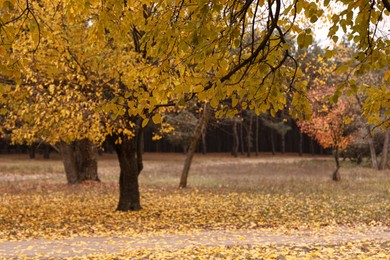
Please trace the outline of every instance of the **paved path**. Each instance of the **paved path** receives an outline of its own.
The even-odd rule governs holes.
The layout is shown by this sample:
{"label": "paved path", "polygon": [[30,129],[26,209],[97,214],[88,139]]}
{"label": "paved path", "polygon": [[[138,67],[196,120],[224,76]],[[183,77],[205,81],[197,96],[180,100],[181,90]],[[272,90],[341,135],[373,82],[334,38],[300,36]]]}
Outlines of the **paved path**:
{"label": "paved path", "polygon": [[212,246],[227,245],[225,246],[244,245],[264,245],[271,244],[275,245],[290,244],[301,245],[324,244],[336,244],[342,242],[348,242],[364,240],[390,241],[390,228],[372,228],[365,230],[361,230],[342,228],[332,231],[328,230],[322,231],[299,231],[281,232],[250,230],[246,231],[242,230],[238,231],[206,231],[196,232],[189,234],[163,234],[161,235],[145,234],[139,237],[125,237],[121,238],[109,237],[82,237],[58,240],[40,240],[5,242],[0,242],[0,257],[11,258],[40,256],[44,258],[48,257],[61,258],[73,256],[81,256],[90,254],[105,253],[115,253],[140,249],[173,249],[199,245]]}

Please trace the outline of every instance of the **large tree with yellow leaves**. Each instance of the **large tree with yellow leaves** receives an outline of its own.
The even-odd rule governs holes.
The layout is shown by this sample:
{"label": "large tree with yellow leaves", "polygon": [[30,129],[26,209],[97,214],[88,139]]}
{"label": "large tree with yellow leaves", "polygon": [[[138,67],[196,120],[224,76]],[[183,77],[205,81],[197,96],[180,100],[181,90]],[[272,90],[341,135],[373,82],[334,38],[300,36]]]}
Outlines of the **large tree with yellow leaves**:
{"label": "large tree with yellow leaves", "polygon": [[[347,63],[343,66],[355,66],[355,74],[377,69],[385,70],[386,84],[390,81],[388,66],[390,54],[389,40],[380,30],[383,19],[388,19],[390,8],[387,0],[379,1],[333,1],[339,5],[332,8],[327,1],[291,0],[255,0],[147,1],[90,0],[38,1],[1,0],[2,12],[1,24],[0,67],[3,80],[0,90],[1,111],[6,121],[5,126],[13,131],[14,141],[42,139],[52,142],[79,140],[86,138],[98,143],[108,136],[115,145],[120,164],[120,195],[118,210],[136,210],[141,209],[138,186],[138,176],[142,169],[142,129],[151,118],[155,123],[161,122],[160,110],[173,105],[183,105],[195,96],[201,101],[208,103],[217,110],[217,116],[234,115],[239,101],[242,107],[252,109],[258,114],[269,111],[271,115],[286,107],[293,116],[311,115],[310,107],[305,96],[307,81],[301,80],[303,73],[299,67],[299,62],[293,56],[291,42],[296,41],[299,48],[308,48],[312,42],[314,32],[311,24],[322,18],[332,23],[328,36],[337,42],[337,32],[343,30],[351,41],[355,41],[358,49],[355,59],[360,63]],[[387,85],[367,94],[374,99],[377,105],[365,104],[364,110],[370,122],[388,124],[390,94]],[[335,54],[330,48],[324,55],[328,58]],[[222,101],[232,103],[227,107]],[[377,116],[379,109],[382,114]]]}

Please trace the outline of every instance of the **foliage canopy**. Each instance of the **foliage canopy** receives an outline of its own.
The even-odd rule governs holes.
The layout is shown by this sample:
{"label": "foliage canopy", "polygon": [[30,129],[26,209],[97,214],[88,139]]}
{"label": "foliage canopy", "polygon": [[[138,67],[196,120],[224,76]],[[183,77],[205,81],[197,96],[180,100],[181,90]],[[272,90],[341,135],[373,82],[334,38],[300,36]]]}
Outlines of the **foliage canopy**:
{"label": "foliage canopy", "polygon": [[[60,139],[70,140],[85,137],[98,141],[108,134],[121,133],[131,136],[136,123],[141,120],[145,126],[151,116],[156,124],[162,120],[155,112],[158,108],[176,104],[184,104],[195,95],[219,110],[218,115],[233,115],[239,99],[244,108],[249,108],[261,113],[268,111],[272,114],[287,106],[294,116],[310,115],[310,108],[304,94],[307,87],[307,81],[302,79],[303,74],[294,55],[296,42],[300,49],[309,47],[312,43],[314,31],[309,28],[321,17],[332,24],[327,35],[336,42],[341,29],[356,46],[356,55],[337,70],[353,67],[353,74],[359,75],[372,70],[382,70],[384,77],[383,85],[373,88],[363,85],[369,97],[363,109],[372,123],[386,122],[389,115],[389,63],[390,51],[386,28],[382,28],[383,20],[388,19],[387,1],[337,1],[339,8],[331,7],[328,1],[250,1],[140,1],[38,1],[3,0],[0,52],[4,58],[1,62],[1,92],[2,114],[9,113],[7,126],[12,129],[25,124],[27,129],[15,131],[15,140],[43,138],[54,143]],[[335,51],[329,48],[324,57],[331,58]],[[223,100],[231,101],[231,106],[222,105]],[[12,82],[18,87],[9,87]]]}

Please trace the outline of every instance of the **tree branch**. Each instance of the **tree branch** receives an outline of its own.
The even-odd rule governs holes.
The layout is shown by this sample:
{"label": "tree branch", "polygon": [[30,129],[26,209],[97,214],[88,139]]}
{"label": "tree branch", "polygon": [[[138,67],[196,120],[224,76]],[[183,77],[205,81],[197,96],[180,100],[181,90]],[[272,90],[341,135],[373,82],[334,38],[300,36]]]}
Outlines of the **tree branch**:
{"label": "tree branch", "polygon": [[[246,59],[231,70],[231,71],[219,80],[222,82],[227,81],[231,77],[238,71],[250,63],[255,59],[256,59],[260,52],[265,49],[274,31],[277,27],[277,23],[279,18],[280,10],[281,5],[280,0],[276,0],[276,9],[274,18],[272,23],[267,34],[263,40],[252,54]],[[212,84],[211,81],[205,89],[207,89],[211,88]]]}
{"label": "tree branch", "polygon": [[388,12],[389,11],[390,13],[390,4],[389,0],[382,0],[383,5],[384,5]]}

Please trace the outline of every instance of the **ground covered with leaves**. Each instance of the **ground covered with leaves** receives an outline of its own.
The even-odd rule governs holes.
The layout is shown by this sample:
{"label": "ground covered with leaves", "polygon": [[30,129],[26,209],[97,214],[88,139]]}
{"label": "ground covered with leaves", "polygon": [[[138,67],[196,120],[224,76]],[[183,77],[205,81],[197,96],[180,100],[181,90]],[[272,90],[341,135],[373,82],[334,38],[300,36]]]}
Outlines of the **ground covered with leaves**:
{"label": "ground covered with leaves", "polygon": [[[151,235],[178,234],[190,234],[196,232],[230,231],[234,232],[253,231],[295,232],[306,231],[331,234],[332,230],[347,228],[363,233],[373,227],[388,233],[390,228],[390,171],[378,172],[346,163],[342,171],[342,183],[333,183],[330,178],[333,161],[325,159],[258,158],[198,157],[194,163],[188,189],[177,189],[182,163],[181,156],[159,157],[154,156],[147,157],[141,180],[141,195],[143,210],[136,212],[116,212],[115,208],[118,198],[118,188],[116,182],[119,170],[114,158],[100,160],[99,166],[102,183],[92,183],[70,186],[66,185],[59,161],[51,161],[3,160],[0,166],[0,242],[42,239],[52,240],[82,237],[138,237],[142,239]],[[379,258],[390,254],[389,239],[373,240],[301,245],[295,244],[284,245],[279,243],[236,245],[194,245],[173,249],[154,249],[146,248],[100,255],[90,256],[96,258],[176,258],[196,256],[201,259],[216,258],[258,258],[305,257],[334,256],[342,258],[354,258],[375,256]]]}

